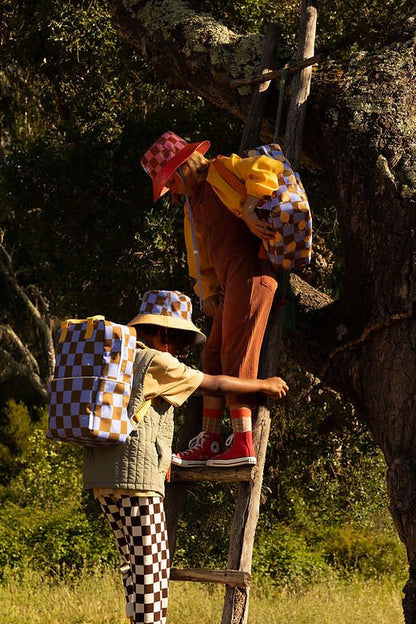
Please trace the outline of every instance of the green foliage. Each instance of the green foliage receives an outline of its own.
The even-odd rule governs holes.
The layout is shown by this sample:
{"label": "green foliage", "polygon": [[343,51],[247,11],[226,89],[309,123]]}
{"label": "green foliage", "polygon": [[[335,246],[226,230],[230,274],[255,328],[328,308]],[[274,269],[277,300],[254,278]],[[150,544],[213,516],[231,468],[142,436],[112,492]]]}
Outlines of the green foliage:
{"label": "green foliage", "polygon": [[15,401],[11,400],[4,408],[1,415],[0,426],[0,432],[1,440],[0,444],[1,454],[5,453],[14,454],[21,453],[25,447],[27,442],[27,438],[33,428],[29,412],[26,406]]}
{"label": "green foliage", "polygon": [[[328,519],[330,509],[323,506],[313,507],[306,502],[303,510],[289,522],[270,522],[270,518],[261,518],[257,533],[253,559],[253,571],[259,582],[291,587],[321,582],[331,577],[348,578],[356,576],[365,579],[379,579],[385,577],[401,579],[407,566],[405,550],[394,530],[387,508],[376,517],[371,508],[360,505],[360,515],[363,521],[350,521],[347,514],[342,520]],[[341,499],[331,509],[342,508]]]}
{"label": "green foliage", "polygon": [[338,219],[327,177],[322,170],[312,167],[301,168],[301,177],[307,192],[310,204],[313,208],[313,248],[312,267],[317,266],[318,271],[312,269],[309,273],[307,279],[312,285],[325,292],[334,299],[339,299],[342,293],[344,266],[344,250],[341,240]]}
{"label": "green foliage", "polygon": [[0,501],[5,487],[9,483],[10,479],[17,470],[19,465],[20,457],[27,446],[29,437],[33,430],[33,426],[31,420],[27,407],[12,400],[4,407],[0,417],[0,481],[2,485],[0,487]]}
{"label": "green foliage", "polygon": [[326,559],[324,551],[319,549],[308,541],[308,535],[294,527],[278,523],[266,531],[261,529],[257,532],[253,560],[253,569],[256,579],[261,583],[285,586],[303,585],[320,582],[333,576],[335,572]]}
{"label": "green foliage", "polygon": [[[369,516],[376,517],[387,505],[387,495],[384,476],[385,463],[365,424],[358,418],[352,406],[324,393],[318,385],[305,396],[299,395],[299,403],[296,409],[280,410],[278,419],[273,420],[266,473],[266,497],[271,493],[278,493],[278,502],[273,512],[278,520],[288,520],[295,517],[303,517],[306,524],[315,522],[318,514],[322,521],[330,523],[349,520],[363,522],[360,510],[365,509]],[[319,509],[315,517],[314,508]]]}
{"label": "green foliage", "polygon": [[[291,587],[322,581],[333,576],[348,577],[359,575],[365,578],[379,578],[387,575],[399,578],[406,567],[406,553],[397,536],[389,513],[384,474],[385,464],[366,427],[356,416],[350,405],[329,404],[322,400],[322,404],[291,411],[272,422],[262,495],[262,501],[253,557],[253,575],[262,583]],[[178,528],[175,565],[223,567],[227,557],[231,520],[234,507],[235,489],[228,486],[205,484],[193,484],[188,494]]]}
{"label": "green foliage", "polygon": [[[316,41],[316,49],[328,48],[337,56],[346,56],[357,47],[370,49],[386,40],[393,30],[399,32],[406,20],[414,15],[414,6],[405,0],[387,0],[381,3],[376,0],[350,0],[346,2],[339,0],[320,0],[318,7],[318,27]],[[300,2],[291,0],[274,3],[264,0],[225,1],[211,0],[201,0],[198,4],[201,9],[212,13],[228,25],[240,32],[251,31],[262,32],[268,23],[278,24],[281,30],[280,53],[279,59],[291,57],[296,44],[296,34],[299,28],[299,12]]]}
{"label": "green foliage", "polygon": [[[7,3],[5,22],[9,36],[0,72],[9,103],[4,129],[5,160],[0,165],[0,227],[6,228],[6,243],[13,251],[13,261],[23,287],[35,283],[51,304],[50,312],[59,317],[101,313],[114,320],[125,321],[136,312],[138,297],[150,286],[189,289],[184,264],[181,214],[169,208],[163,200],[153,207],[150,182],[139,165],[140,158],[151,142],[169,127],[192,140],[209,137],[224,150],[235,149],[240,124],[225,115],[214,121],[213,109],[195,95],[153,87],[149,69],[133,50],[121,43],[112,28],[106,3],[95,0],[87,4],[66,2]],[[0,311],[13,326],[14,319],[5,297]]]}
{"label": "green foliage", "polygon": [[1,429],[7,432],[2,446],[7,450],[7,465],[10,471],[7,487],[3,489],[2,497],[25,507],[32,504],[34,499],[42,509],[52,509],[58,500],[66,506],[74,509],[78,505],[81,486],[81,479],[80,470],[82,454],[80,449],[71,445],[60,444],[46,439],[47,423],[47,415],[45,410],[39,410],[36,420],[31,420],[28,410],[23,404],[10,400],[3,411]]}
{"label": "green foliage", "polygon": [[325,537],[322,541],[323,551],[327,562],[341,572],[344,576],[348,576],[352,572],[357,573],[364,578],[380,578],[384,576],[400,579],[407,567],[405,549],[386,522],[385,526],[364,530],[347,524],[339,527],[329,527]]}
{"label": "green foliage", "polygon": [[[319,582],[329,567],[337,575],[352,574],[375,577],[393,573],[400,577],[405,566],[405,551],[399,541],[388,511],[388,501],[385,483],[385,462],[364,423],[358,419],[351,406],[326,402],[323,394],[320,406],[317,397],[311,399],[310,408],[291,410],[281,416],[280,423],[274,420],[265,477],[263,504],[268,513],[261,516],[259,530],[259,548],[261,553],[264,540],[278,549],[281,542],[282,558],[275,553],[272,560],[277,562],[273,577],[276,583],[308,582],[313,577]],[[285,552],[290,553],[285,564]]]}
{"label": "green foliage", "polygon": [[229,27],[239,32],[263,32],[266,25],[270,23],[277,24],[281,32],[278,57],[282,55],[288,54],[288,46],[293,47],[296,43],[296,34],[299,22],[299,4],[290,0],[283,0],[277,4],[263,0],[226,1],[214,0],[203,0],[198,4],[201,10],[211,13]]}
{"label": "green foliage", "polygon": [[406,19],[412,17],[414,12],[407,0],[387,0],[381,3],[376,0],[366,0],[362,2],[352,0],[347,3],[337,0],[325,0],[319,3],[319,23],[318,46],[327,45],[336,50],[338,55],[347,54],[355,47],[374,49],[374,46],[386,40],[393,30],[400,32]]}
{"label": "green foliage", "polygon": [[44,510],[53,509],[58,501],[68,509],[76,509],[79,505],[79,498],[82,485],[80,469],[81,455],[81,449],[67,445],[60,445],[56,442],[46,440],[44,427],[36,427],[33,433],[29,436],[25,450],[20,462],[20,470],[11,483],[9,489],[9,497],[23,507],[30,506],[34,500]]}
{"label": "green foliage", "polygon": [[226,559],[228,549],[230,525],[230,520],[234,507],[235,487],[222,487],[217,484],[200,482],[192,486],[188,493],[177,527],[177,547],[174,564],[180,567],[203,567],[222,568]]}
{"label": "green foliage", "polygon": [[11,424],[22,418],[22,427],[9,428],[11,465],[13,469],[8,485],[2,489],[0,511],[0,574],[7,565],[15,568],[30,565],[50,573],[69,574],[82,568],[115,561],[116,555],[109,529],[96,504],[86,495],[82,495],[82,478],[81,471],[82,449],[73,445],[46,440],[46,414],[29,427],[27,410],[23,405],[10,401],[5,411]]}
{"label": "green foliage", "polygon": [[[405,553],[394,532],[388,513],[383,476],[384,464],[367,431],[347,408],[343,425],[323,434],[322,417],[306,411],[281,423],[272,433],[265,476],[262,505],[253,558],[253,572],[259,581],[288,587],[320,581],[333,575],[344,577],[358,574],[366,578],[378,578],[388,574],[400,577],[405,566]],[[90,496],[82,493],[81,467],[82,451],[75,445],[46,440],[46,413],[39,413],[36,423],[30,421],[28,411],[23,405],[10,402],[4,411],[7,417],[2,426],[8,433],[8,450],[12,469],[1,493],[0,520],[0,573],[7,568],[20,569],[28,565],[45,572],[67,576],[107,563],[115,564],[118,557],[106,519]],[[227,556],[230,526],[235,501],[235,487],[199,482],[190,488],[177,529],[177,547],[174,564],[185,567],[224,567]],[[20,420],[20,426],[7,426]]]}
{"label": "green foliage", "polygon": [[54,509],[44,509],[34,500],[32,504],[26,507],[8,502],[0,509],[0,573],[6,567],[21,569],[28,566],[44,571],[49,574],[70,575],[78,572],[85,567],[91,567],[101,563],[114,561],[115,555],[112,542],[106,531],[102,531],[100,524],[94,525],[81,509],[70,509],[55,502]]}

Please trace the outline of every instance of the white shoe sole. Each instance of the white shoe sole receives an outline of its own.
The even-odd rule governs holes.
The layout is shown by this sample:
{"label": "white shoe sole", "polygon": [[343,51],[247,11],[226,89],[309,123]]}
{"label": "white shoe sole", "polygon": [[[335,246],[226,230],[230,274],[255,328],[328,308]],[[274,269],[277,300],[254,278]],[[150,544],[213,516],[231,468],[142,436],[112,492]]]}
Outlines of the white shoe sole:
{"label": "white shoe sole", "polygon": [[206,461],[198,460],[187,460],[179,458],[180,457],[173,456],[171,460],[171,463],[176,466],[183,467],[191,467],[204,466],[206,465]]}
{"label": "white shoe sole", "polygon": [[252,465],[256,465],[257,461],[256,457],[243,457],[245,458],[221,459],[210,459],[206,461],[206,466],[227,467],[237,466]]}

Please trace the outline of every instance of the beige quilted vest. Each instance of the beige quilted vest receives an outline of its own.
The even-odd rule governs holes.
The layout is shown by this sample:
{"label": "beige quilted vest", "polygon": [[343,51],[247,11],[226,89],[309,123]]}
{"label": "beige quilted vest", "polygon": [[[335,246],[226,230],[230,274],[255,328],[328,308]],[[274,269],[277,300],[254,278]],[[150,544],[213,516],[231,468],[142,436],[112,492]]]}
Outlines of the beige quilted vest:
{"label": "beige quilted vest", "polygon": [[[128,489],[143,491],[155,491],[164,496],[165,480],[166,474],[170,464],[174,422],[173,417],[173,406],[162,399],[156,398],[152,402],[136,430],[132,432],[125,442],[108,447],[87,447],[84,451],[84,466],[83,471],[84,489],[103,488]],[[134,378],[129,407],[130,417],[143,402],[143,384],[146,372],[150,364],[157,352],[152,349],[139,347],[136,356],[134,364]]]}

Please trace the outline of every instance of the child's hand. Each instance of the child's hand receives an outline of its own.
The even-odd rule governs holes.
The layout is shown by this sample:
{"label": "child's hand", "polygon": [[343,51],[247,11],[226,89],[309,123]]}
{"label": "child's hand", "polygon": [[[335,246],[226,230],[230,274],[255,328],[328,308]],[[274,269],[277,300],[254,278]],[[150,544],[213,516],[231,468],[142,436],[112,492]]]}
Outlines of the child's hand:
{"label": "child's hand", "polygon": [[278,377],[273,377],[263,380],[265,383],[265,387],[262,391],[265,395],[270,397],[276,400],[282,399],[287,393],[289,389],[285,381]]}
{"label": "child's hand", "polygon": [[241,208],[241,217],[244,221],[252,233],[262,240],[268,241],[275,239],[275,232],[273,227],[260,219],[255,212],[255,209],[260,200],[252,196],[248,196]]}

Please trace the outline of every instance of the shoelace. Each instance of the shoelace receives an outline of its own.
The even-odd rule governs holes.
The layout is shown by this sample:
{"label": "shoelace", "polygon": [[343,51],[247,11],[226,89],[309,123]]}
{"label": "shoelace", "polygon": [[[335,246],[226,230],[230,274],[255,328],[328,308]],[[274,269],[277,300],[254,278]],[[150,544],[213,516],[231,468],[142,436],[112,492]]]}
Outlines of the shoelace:
{"label": "shoelace", "polygon": [[226,439],[225,444],[225,445],[227,448],[230,447],[233,443],[234,439],[234,435],[233,433]]}
{"label": "shoelace", "polygon": [[188,450],[182,453],[184,455],[188,454],[188,453],[192,452],[198,448],[202,447],[207,438],[209,432],[203,431],[196,436],[190,440],[188,446],[189,446]]}

